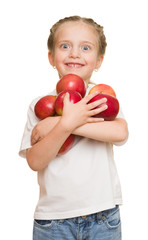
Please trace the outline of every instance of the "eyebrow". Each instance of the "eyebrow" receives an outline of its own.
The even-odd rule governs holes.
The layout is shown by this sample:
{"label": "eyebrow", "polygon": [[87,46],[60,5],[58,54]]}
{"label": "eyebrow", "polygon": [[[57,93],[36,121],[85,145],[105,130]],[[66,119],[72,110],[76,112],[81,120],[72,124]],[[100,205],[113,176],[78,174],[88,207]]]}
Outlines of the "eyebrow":
{"label": "eyebrow", "polygon": [[[58,44],[63,43],[70,43],[72,41],[68,40],[63,40],[65,39],[61,40],[58,42],[57,41]],[[85,44],[90,44],[94,46],[95,46],[95,44],[89,41],[85,41],[85,40],[80,43]]]}

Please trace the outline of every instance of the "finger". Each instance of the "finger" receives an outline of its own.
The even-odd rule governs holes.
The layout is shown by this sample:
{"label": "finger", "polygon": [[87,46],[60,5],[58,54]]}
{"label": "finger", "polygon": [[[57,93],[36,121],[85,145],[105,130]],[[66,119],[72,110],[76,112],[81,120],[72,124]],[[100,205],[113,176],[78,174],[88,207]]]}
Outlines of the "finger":
{"label": "finger", "polygon": [[69,101],[70,96],[68,92],[66,92],[64,96],[63,101],[64,103],[68,101]]}
{"label": "finger", "polygon": [[92,93],[83,98],[83,100],[86,104],[87,103],[94,97],[100,93],[97,91],[96,91]]}
{"label": "finger", "polygon": [[90,111],[89,112],[89,116],[93,116],[102,112],[106,110],[108,107],[106,104],[103,104],[103,105]]}
{"label": "finger", "polygon": [[103,122],[104,122],[104,118],[97,118],[92,117],[88,118],[87,122],[90,123]]}
{"label": "finger", "polygon": [[34,138],[35,134],[35,130],[33,129],[31,136],[31,145],[33,145],[35,140]]}
{"label": "finger", "polygon": [[100,99],[88,104],[88,109],[90,110],[97,107],[98,106],[102,104],[106,105],[104,104],[107,102],[107,98],[102,98]]}
{"label": "finger", "polygon": [[36,139],[33,139],[31,143],[32,146],[42,140],[42,138],[40,137]]}
{"label": "finger", "polygon": [[31,138],[31,146],[33,146],[36,142],[35,138]]}
{"label": "finger", "polygon": [[32,133],[31,140],[31,145],[33,145],[38,142],[40,137],[39,136],[37,132],[33,134]]}

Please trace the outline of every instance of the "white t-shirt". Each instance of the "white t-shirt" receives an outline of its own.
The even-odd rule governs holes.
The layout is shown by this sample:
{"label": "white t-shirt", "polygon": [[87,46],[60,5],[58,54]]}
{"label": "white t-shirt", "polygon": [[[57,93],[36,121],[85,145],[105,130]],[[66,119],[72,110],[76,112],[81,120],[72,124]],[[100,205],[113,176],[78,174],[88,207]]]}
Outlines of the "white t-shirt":
{"label": "white t-shirt", "polygon": [[[77,136],[73,147],[65,154],[57,157],[50,162],[46,168],[38,172],[38,183],[40,187],[40,194],[38,203],[35,210],[34,217],[36,219],[61,219],[81,216],[90,214],[112,208],[116,205],[122,204],[121,188],[114,160],[113,149],[113,143],[101,142],[87,138]],[[30,139],[32,130],[39,120],[34,113],[34,107],[36,103],[41,97],[34,100],[31,104],[28,111],[28,117],[23,136],[19,154],[22,157],[26,157],[26,149],[31,147]],[[117,117],[124,118],[120,110]],[[92,85],[89,85],[87,92],[89,91]],[[55,95],[56,91],[49,93]]]}

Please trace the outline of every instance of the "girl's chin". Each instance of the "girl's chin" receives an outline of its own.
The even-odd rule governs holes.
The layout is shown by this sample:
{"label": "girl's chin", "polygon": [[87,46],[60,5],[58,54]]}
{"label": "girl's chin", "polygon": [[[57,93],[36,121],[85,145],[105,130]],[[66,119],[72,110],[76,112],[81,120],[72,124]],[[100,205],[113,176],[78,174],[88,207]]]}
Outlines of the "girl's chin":
{"label": "girl's chin", "polygon": [[82,72],[75,69],[70,69],[67,71],[62,71],[64,72],[59,74],[60,78],[65,75],[70,74],[74,74],[80,76],[82,79],[83,77],[82,76]]}
{"label": "girl's chin", "polygon": [[83,79],[86,84],[88,84],[89,81],[88,78],[85,77],[82,73],[82,71],[78,71],[77,69],[70,69],[67,71],[68,70],[64,71],[63,70],[60,74],[59,72],[59,76],[60,80],[63,76],[70,74],[74,74],[77,75]]}

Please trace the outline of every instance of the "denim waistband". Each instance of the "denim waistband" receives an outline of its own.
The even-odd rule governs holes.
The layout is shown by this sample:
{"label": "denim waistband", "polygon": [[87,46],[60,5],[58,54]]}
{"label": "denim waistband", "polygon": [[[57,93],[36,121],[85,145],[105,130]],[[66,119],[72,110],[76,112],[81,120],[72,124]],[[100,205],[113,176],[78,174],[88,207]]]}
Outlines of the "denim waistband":
{"label": "denim waistband", "polygon": [[85,221],[91,221],[92,219],[95,220],[105,220],[105,218],[107,218],[112,214],[116,212],[119,208],[118,204],[117,206],[111,209],[106,210],[92,214],[78,217],[70,218],[69,220],[79,224],[80,223],[84,222]]}

